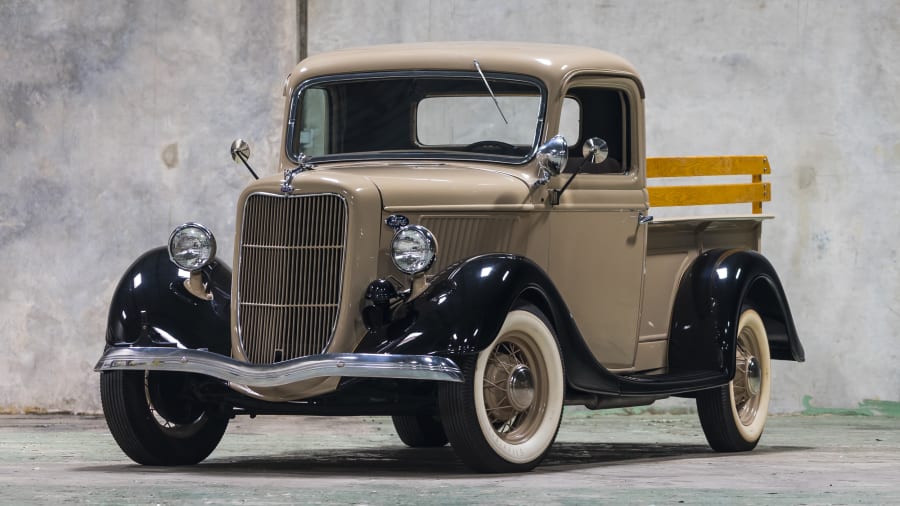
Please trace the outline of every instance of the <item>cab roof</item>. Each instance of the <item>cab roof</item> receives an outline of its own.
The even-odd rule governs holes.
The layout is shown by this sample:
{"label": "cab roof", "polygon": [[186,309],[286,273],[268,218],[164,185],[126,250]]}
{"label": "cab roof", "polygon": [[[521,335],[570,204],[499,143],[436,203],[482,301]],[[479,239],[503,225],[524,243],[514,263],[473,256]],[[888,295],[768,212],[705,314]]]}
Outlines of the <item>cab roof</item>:
{"label": "cab roof", "polygon": [[593,48],[567,45],[515,42],[429,42],[425,43],[381,45],[344,49],[313,55],[300,62],[292,72],[288,83],[291,88],[310,78],[326,75],[387,71],[420,70],[443,70],[474,71],[473,59],[477,59],[483,71],[529,75],[540,79],[552,92],[573,73],[592,73],[625,77],[634,80],[643,95],[643,90],[638,73],[627,60],[611,53]]}

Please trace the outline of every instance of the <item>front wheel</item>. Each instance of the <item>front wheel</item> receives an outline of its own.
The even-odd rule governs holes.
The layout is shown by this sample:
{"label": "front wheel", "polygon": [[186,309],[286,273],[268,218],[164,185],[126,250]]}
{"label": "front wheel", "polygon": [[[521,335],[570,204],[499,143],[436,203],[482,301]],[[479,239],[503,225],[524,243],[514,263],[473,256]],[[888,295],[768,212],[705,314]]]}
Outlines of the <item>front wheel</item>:
{"label": "front wheel", "polygon": [[159,466],[188,465],[196,464],[204,459],[216,448],[226,429],[229,419],[226,414],[212,412],[189,396],[190,378],[182,373],[108,371],[101,373],[101,398],[105,419],[114,438],[122,450],[138,464]]}
{"label": "front wheel", "polygon": [[754,309],[747,309],[742,312],[739,319],[736,352],[735,378],[727,385],[698,393],[696,400],[700,422],[709,444],[715,451],[726,452],[748,451],[755,448],[761,436],[766,422],[771,392],[770,354],[767,335],[762,319]]}
{"label": "front wheel", "polygon": [[396,432],[403,443],[412,448],[441,447],[447,444],[448,440],[441,420],[436,416],[432,414],[420,414],[416,415],[394,415],[392,419]]}
{"label": "front wheel", "polygon": [[531,470],[541,462],[555,439],[561,419],[564,396],[564,375],[558,344],[550,323],[537,307],[526,305],[509,312],[495,340],[476,356],[467,357],[461,364],[465,378],[465,383],[440,383],[439,388],[439,408],[448,439],[458,456],[470,467],[481,472],[515,472]]}

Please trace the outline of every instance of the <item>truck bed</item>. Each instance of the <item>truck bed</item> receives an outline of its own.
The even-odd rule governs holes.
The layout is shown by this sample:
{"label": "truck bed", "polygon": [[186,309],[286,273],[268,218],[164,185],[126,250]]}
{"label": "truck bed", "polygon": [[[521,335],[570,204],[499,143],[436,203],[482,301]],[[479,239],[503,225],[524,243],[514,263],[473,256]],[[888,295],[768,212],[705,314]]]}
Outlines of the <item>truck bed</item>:
{"label": "truck bed", "polygon": [[648,234],[642,309],[639,338],[634,370],[638,372],[666,368],[668,329],[676,290],[685,271],[702,251],[719,248],[735,248],[759,250],[762,222],[773,217],[768,215],[736,215],[662,219],[651,223]]}
{"label": "truck bed", "polygon": [[751,176],[751,182],[743,184],[692,185],[688,186],[648,186],[651,210],[655,207],[750,203],[752,214],[739,214],[657,219],[649,224],[642,307],[637,348],[633,371],[664,371],[667,365],[668,335],[672,308],[677,288],[685,271],[701,252],[718,248],[735,248],[759,251],[762,223],[774,216],[762,214],[762,204],[771,197],[770,184],[762,181],[762,176],[771,172],[767,156],[721,156],[709,157],[647,158],[647,179],[704,176]]}

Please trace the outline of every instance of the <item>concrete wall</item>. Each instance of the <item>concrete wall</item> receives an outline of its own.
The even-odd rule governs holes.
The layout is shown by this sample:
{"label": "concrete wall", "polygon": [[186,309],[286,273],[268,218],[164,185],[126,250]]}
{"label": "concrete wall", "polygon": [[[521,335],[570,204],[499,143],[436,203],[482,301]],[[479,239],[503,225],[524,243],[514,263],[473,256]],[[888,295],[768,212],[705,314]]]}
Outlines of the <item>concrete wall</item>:
{"label": "concrete wall", "polygon": [[[629,58],[642,73],[647,89],[648,155],[767,153],[773,164],[774,199],[764,208],[779,217],[765,226],[764,249],[782,275],[808,355],[807,364],[775,363],[775,410],[803,411],[805,397],[814,406],[855,407],[865,399],[900,400],[900,372],[895,329],[900,327],[900,269],[898,265],[900,207],[894,198],[900,155],[900,104],[895,91],[900,73],[900,4],[891,1],[829,2],[608,1],[604,2],[386,1],[309,0],[309,54],[341,47],[393,42],[460,39],[533,40],[587,45],[607,49]],[[162,243],[173,226],[189,219],[213,226],[225,252],[230,250],[235,196],[248,177],[226,157],[230,139],[242,135],[254,145],[254,165],[267,171],[274,167],[279,127],[281,80],[292,64],[295,40],[293,3],[39,3],[14,1],[0,4],[0,18],[10,20],[0,30],[0,175],[0,340],[10,351],[0,358],[0,409],[98,410],[96,375],[89,371],[100,351],[108,300],[120,273],[139,252]]]}
{"label": "concrete wall", "polygon": [[275,168],[282,110],[282,81],[296,61],[295,3],[211,1],[36,2],[12,0],[0,2],[0,165],[0,344],[0,410],[99,410],[98,375],[91,370],[102,350],[107,307],[118,277],[143,250],[164,244],[173,226],[192,219],[208,225],[217,233],[220,249],[230,259],[236,196],[251,176],[231,161],[227,148],[235,137],[245,137],[255,149],[252,161],[257,169],[270,172]]}

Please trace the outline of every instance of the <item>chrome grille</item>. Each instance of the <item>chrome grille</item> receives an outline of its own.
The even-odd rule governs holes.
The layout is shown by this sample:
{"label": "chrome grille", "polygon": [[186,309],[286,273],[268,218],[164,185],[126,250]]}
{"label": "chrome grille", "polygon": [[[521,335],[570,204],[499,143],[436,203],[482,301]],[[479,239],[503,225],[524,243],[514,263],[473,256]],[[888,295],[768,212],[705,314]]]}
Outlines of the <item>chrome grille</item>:
{"label": "chrome grille", "polygon": [[248,360],[253,363],[271,363],[319,353],[326,348],[336,325],[341,294],[342,269],[345,249],[347,211],[344,200],[336,195],[280,196],[265,194],[251,194],[245,202],[240,247],[237,320],[242,344]]}

